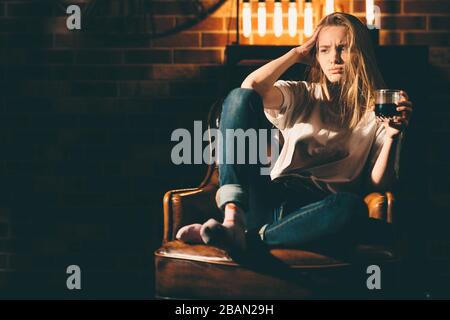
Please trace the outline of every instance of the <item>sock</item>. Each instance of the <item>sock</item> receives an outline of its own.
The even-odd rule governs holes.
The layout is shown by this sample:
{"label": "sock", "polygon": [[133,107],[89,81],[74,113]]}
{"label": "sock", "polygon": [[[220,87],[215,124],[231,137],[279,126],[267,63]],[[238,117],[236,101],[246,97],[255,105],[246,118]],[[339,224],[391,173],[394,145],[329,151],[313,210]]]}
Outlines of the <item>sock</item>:
{"label": "sock", "polygon": [[191,224],[183,227],[179,229],[176,235],[176,239],[180,240],[187,243],[203,243],[202,236],[201,238],[200,232],[202,225],[200,224]]}
{"label": "sock", "polygon": [[200,233],[202,240],[207,244],[215,245],[227,249],[236,249],[242,251],[246,249],[245,236],[245,216],[243,210],[233,203],[228,203],[225,208],[224,219],[222,224],[217,221],[218,220],[212,219],[208,220],[201,228]]}

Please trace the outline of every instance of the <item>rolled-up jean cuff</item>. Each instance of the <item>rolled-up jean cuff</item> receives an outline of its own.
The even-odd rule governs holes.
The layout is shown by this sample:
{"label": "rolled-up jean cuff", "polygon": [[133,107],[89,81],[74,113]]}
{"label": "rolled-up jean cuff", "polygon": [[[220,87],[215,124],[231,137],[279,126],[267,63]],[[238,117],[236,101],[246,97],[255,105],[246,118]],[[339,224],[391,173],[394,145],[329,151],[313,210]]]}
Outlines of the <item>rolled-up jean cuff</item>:
{"label": "rolled-up jean cuff", "polygon": [[241,206],[243,210],[247,210],[247,195],[245,191],[240,184],[228,184],[220,186],[216,193],[216,201],[218,208],[223,211],[226,204],[230,202],[237,203]]}

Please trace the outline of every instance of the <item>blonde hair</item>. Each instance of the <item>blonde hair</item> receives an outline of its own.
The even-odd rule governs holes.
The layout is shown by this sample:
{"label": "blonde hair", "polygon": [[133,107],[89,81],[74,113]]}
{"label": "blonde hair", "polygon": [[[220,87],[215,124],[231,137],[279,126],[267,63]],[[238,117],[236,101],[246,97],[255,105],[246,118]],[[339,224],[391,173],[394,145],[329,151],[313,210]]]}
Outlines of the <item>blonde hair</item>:
{"label": "blonde hair", "polygon": [[[338,108],[337,113],[329,108],[323,112],[332,118],[337,118],[337,125],[351,129],[355,128],[366,113],[371,111],[375,101],[375,90],[381,88],[385,88],[384,81],[376,63],[375,55],[370,35],[367,28],[359,19],[352,15],[338,12],[328,15],[322,19],[317,28],[322,28],[330,26],[344,26],[347,30],[347,37],[348,49],[351,57],[345,65],[345,71],[342,79],[340,83],[340,92],[335,96],[330,98],[337,101]],[[318,41],[317,39],[313,54],[314,58],[310,68],[308,79],[311,83],[318,83],[324,91],[328,93],[327,79],[318,62],[316,55],[318,51]]]}

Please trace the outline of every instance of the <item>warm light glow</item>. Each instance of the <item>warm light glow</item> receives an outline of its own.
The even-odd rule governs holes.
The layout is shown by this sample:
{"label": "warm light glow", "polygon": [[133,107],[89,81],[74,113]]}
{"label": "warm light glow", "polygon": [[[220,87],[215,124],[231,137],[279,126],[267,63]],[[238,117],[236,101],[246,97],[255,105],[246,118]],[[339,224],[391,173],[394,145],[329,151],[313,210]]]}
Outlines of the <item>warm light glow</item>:
{"label": "warm light glow", "polygon": [[274,33],[276,37],[280,37],[282,34],[283,29],[282,20],[283,22],[282,15],[282,11],[281,2],[275,2],[274,13],[274,24],[273,29],[274,27]]}
{"label": "warm light glow", "polygon": [[296,2],[291,2],[289,3],[288,16],[288,24],[289,34],[292,38],[293,37],[296,35],[297,31],[297,9]]}
{"label": "warm light glow", "polygon": [[250,36],[252,27],[251,24],[251,7],[249,2],[244,2],[243,5],[243,35],[248,38]]}
{"label": "warm light glow", "polygon": [[374,23],[375,16],[374,13],[374,1],[372,0],[366,0],[366,19],[367,25],[373,25]]}
{"label": "warm light glow", "polygon": [[312,36],[313,32],[313,15],[312,6],[310,2],[306,2],[305,4],[304,15],[304,34],[308,37]]}
{"label": "warm light glow", "polygon": [[374,8],[374,27],[377,29],[381,29],[381,15],[380,8],[376,6]]}
{"label": "warm light glow", "polygon": [[334,12],[334,0],[326,0],[325,11],[325,15],[328,15]]}
{"label": "warm light glow", "polygon": [[258,5],[258,32],[261,37],[262,37],[265,35],[266,31],[266,6],[265,2],[259,2]]}

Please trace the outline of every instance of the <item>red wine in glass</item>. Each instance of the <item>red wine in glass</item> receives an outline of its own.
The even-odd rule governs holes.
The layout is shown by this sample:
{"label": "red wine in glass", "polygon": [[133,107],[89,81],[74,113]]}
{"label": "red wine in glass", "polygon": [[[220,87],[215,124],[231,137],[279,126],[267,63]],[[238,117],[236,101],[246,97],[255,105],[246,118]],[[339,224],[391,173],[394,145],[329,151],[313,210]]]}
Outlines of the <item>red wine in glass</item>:
{"label": "red wine in glass", "polygon": [[393,89],[378,89],[375,93],[375,115],[378,117],[387,118],[391,118],[395,116],[400,116],[402,113],[396,110],[397,104],[400,100],[401,90]]}
{"label": "red wine in glass", "polygon": [[375,104],[375,115],[377,116],[384,117],[388,118],[401,115],[401,113],[400,112],[396,110],[397,106],[395,103],[382,103],[378,104]]}

